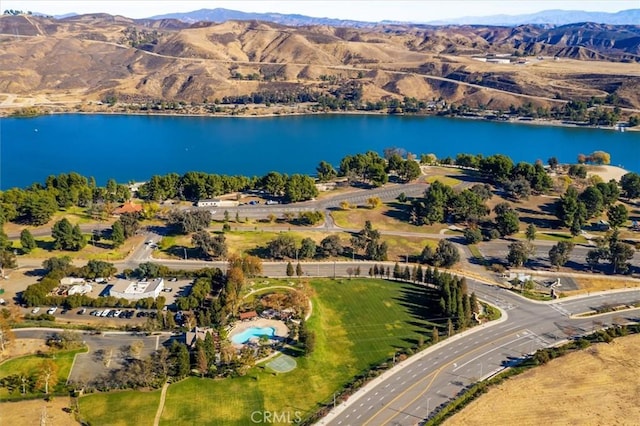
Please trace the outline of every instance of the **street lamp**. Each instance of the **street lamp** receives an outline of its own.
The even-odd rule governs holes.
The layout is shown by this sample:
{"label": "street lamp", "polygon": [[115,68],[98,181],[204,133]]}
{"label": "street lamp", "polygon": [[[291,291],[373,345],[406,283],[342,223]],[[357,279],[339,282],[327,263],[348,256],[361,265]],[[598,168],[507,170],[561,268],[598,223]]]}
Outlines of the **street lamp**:
{"label": "street lamp", "polygon": [[483,368],[482,363],[477,364],[480,366],[480,379],[482,379],[483,375]]}
{"label": "street lamp", "polygon": [[187,252],[185,247],[183,247],[184,255],[184,260],[187,260]]}
{"label": "street lamp", "polygon": [[430,412],[429,407],[430,401],[432,398],[433,397],[429,397],[428,399],[427,397],[427,419],[429,416]]}

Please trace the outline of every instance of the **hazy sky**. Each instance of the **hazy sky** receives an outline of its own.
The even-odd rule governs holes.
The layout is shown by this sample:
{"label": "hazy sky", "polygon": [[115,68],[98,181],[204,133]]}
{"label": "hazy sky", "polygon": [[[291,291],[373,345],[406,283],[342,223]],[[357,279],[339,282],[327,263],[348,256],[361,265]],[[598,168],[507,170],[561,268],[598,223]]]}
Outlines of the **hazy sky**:
{"label": "hazy sky", "polygon": [[51,0],[2,0],[0,6],[2,10],[13,9],[56,15],[74,12],[82,14],[100,12],[123,15],[132,18],[141,18],[173,12],[186,12],[205,8],[213,9],[218,7],[249,12],[267,12],[296,13],[310,16],[370,21],[391,20],[419,22],[468,16],[485,16],[497,14],[507,14],[511,15],[529,13],[552,9],[577,10],[612,12],[640,7],[640,0],[607,1],[575,0],[531,0],[527,1],[515,0],[332,0],[232,0],[228,1],[206,0],[195,1],[173,0],[67,0],[63,1]]}

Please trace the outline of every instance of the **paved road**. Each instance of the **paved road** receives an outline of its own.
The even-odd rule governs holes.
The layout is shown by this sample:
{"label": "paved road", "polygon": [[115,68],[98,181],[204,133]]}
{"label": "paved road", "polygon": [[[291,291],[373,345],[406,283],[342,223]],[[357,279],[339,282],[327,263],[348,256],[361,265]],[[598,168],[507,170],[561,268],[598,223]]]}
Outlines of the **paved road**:
{"label": "paved road", "polygon": [[520,297],[506,290],[469,280],[470,289],[478,294],[482,299],[500,307],[506,314],[502,322],[476,329],[455,337],[410,359],[363,388],[319,423],[333,425],[413,425],[430,416],[439,406],[448,402],[466,386],[482,378],[489,376],[539,348],[550,346],[567,339],[614,322],[640,320],[640,308],[630,312],[608,314],[597,317],[574,319],[569,315],[583,312],[606,303],[627,303],[640,300],[640,290],[617,292],[567,299],[551,303],[536,303]]}
{"label": "paved road", "polygon": [[[478,245],[478,248],[485,258],[492,263],[506,260],[509,250],[508,246],[514,241],[502,240],[495,240],[487,242],[483,242]],[[557,242],[549,241],[537,240],[533,242],[536,249],[535,255],[531,257],[527,265],[528,267],[539,268],[550,268],[548,252]],[[586,244],[577,244],[574,248],[569,258],[568,266],[576,267],[579,269],[587,266],[586,261],[587,253],[596,247]],[[633,259],[630,261],[635,264],[640,264],[640,251],[635,250]]]}

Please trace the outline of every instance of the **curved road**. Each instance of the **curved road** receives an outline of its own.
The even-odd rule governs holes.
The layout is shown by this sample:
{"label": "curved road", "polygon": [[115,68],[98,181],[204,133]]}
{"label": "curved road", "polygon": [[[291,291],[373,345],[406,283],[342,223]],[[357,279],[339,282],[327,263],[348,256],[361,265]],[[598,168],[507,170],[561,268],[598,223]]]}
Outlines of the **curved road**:
{"label": "curved road", "polygon": [[447,403],[465,387],[481,379],[488,377],[524,356],[542,347],[548,347],[578,335],[586,333],[608,324],[640,320],[640,309],[585,318],[574,318],[570,316],[587,311],[606,303],[623,304],[640,301],[640,290],[602,293],[584,297],[569,298],[549,303],[534,302],[518,296],[508,291],[473,280],[468,280],[470,290],[476,292],[481,299],[500,307],[503,312],[503,318],[497,322],[472,329],[426,350],[404,362],[367,385],[321,420],[318,424],[339,425],[413,425],[429,417],[440,406]]}

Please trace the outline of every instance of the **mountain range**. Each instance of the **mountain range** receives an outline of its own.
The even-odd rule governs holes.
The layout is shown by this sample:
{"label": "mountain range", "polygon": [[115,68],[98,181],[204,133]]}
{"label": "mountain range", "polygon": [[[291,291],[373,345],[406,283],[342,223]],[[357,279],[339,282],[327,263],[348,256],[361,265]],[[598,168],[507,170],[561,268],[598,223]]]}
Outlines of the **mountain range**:
{"label": "mountain range", "polygon": [[356,27],[369,27],[379,24],[417,24],[440,25],[475,25],[512,26],[532,24],[564,25],[573,23],[590,22],[614,25],[640,25],[640,9],[630,9],[614,13],[598,12],[591,12],[576,10],[547,10],[531,14],[515,15],[497,15],[481,17],[467,17],[445,20],[437,20],[425,22],[408,22],[390,21],[372,22],[313,17],[296,14],[268,13],[252,13],[220,8],[215,9],[203,9],[182,13],[173,13],[153,16],[148,19],[176,19],[188,23],[203,22],[225,22],[231,20],[248,21],[255,20],[275,23],[292,26],[317,25]]}
{"label": "mountain range", "polygon": [[323,25],[292,26],[262,21],[240,21],[187,23],[174,19],[135,19],[105,14],[87,14],[58,19],[26,15],[0,17],[0,103],[16,105],[20,102],[51,105],[56,108],[114,98],[127,102],[143,104],[160,101],[199,104],[231,98],[245,102],[248,97],[326,95],[336,98],[357,98],[364,102],[409,98],[503,109],[529,102],[547,109],[567,99],[616,98],[623,107],[640,108],[640,27],[589,23],[560,26],[524,25],[515,27],[477,26],[378,25],[362,28]]}

